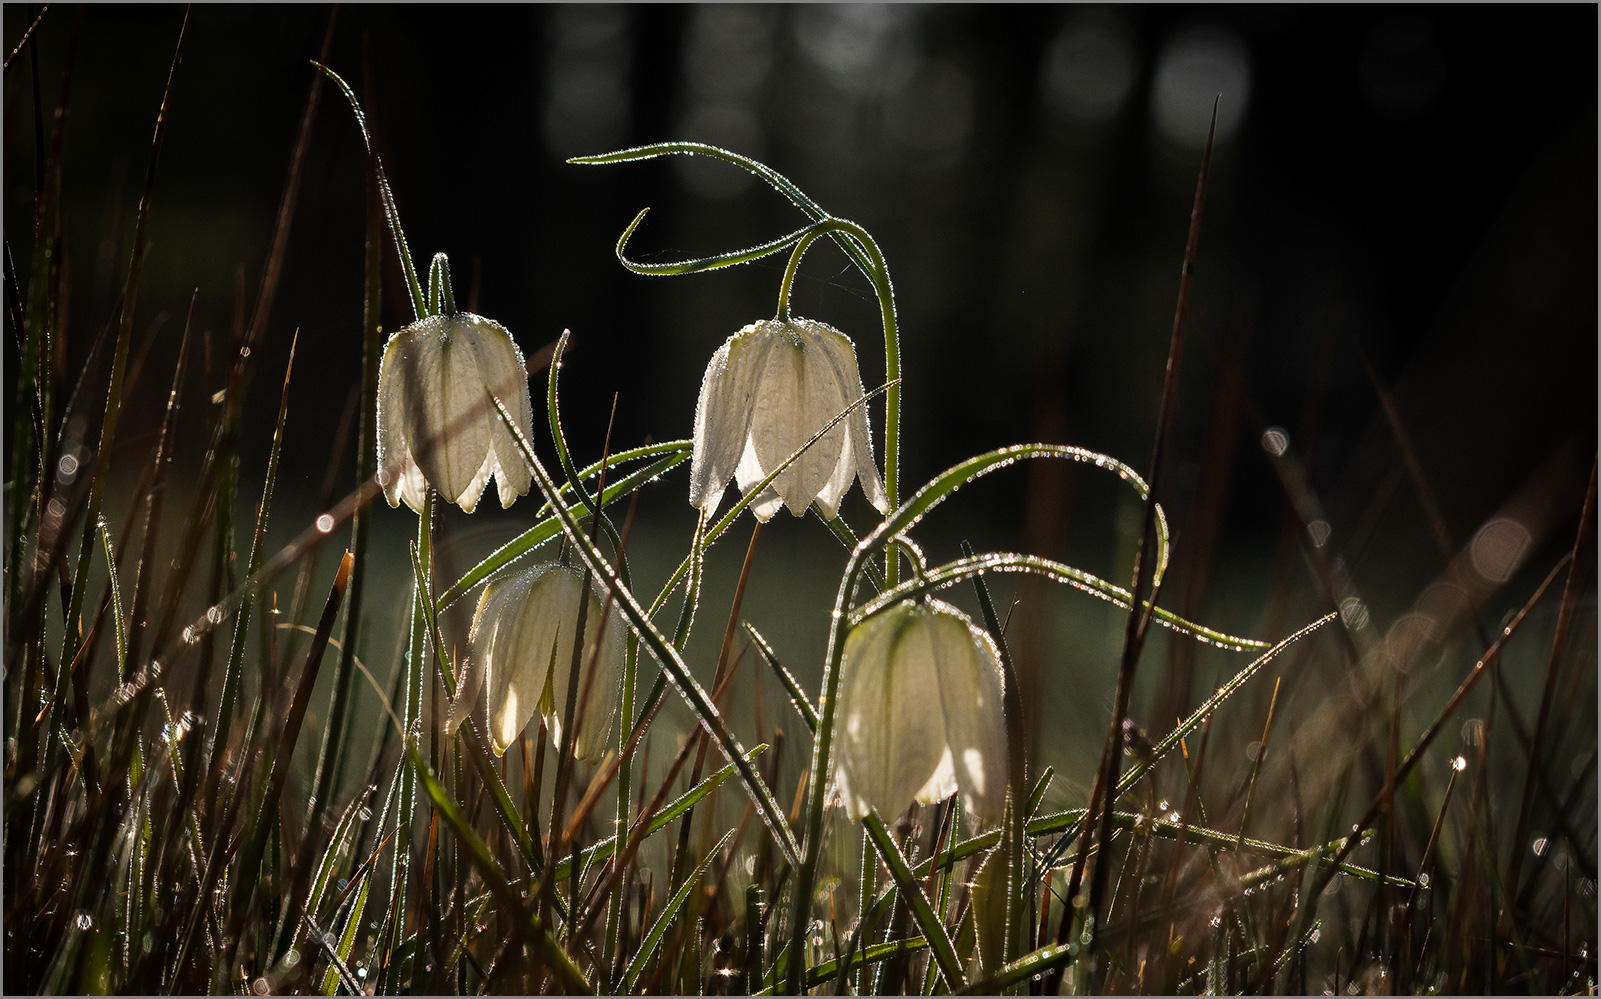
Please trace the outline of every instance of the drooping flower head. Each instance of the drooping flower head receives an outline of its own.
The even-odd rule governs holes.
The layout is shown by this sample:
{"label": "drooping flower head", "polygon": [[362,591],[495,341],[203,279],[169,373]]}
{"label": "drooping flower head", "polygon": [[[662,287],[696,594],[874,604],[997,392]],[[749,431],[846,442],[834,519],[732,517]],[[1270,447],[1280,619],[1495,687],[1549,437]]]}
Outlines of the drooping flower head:
{"label": "drooping flower head", "polygon": [[960,790],[966,811],[983,823],[999,820],[1005,796],[1006,730],[1002,701],[1002,676],[995,647],[989,637],[953,606],[933,600],[903,602],[855,627],[847,637],[841,669],[836,777],[848,815],[858,821],[874,808],[884,817],[898,814],[913,800],[923,803],[937,802]]}
{"label": "drooping flower head", "polygon": [[526,436],[532,433],[532,411],[523,356],[508,331],[497,323],[471,313],[454,312],[426,317],[397,331],[387,342],[380,365],[378,408],[378,467],[384,494],[391,508],[403,501],[420,514],[430,484],[446,499],[471,514],[492,476],[503,508],[530,489],[531,477],[520,450],[485,395],[486,387],[502,400]]}
{"label": "drooping flower head", "polygon": [[[536,714],[543,715],[554,745],[560,747],[583,577],[576,568],[548,562],[505,575],[487,584],[478,602],[470,632],[474,661],[463,674],[463,687],[451,709],[446,731],[451,731],[471,711],[480,689],[488,688],[488,736],[495,755],[502,755]],[[588,592],[581,669],[580,679],[575,757],[593,759],[604,750],[618,696],[627,631],[614,606],[601,633],[605,595],[593,587]]]}
{"label": "drooping flower head", "polygon": [[[730,475],[746,493],[864,393],[852,343],[843,333],[825,324],[805,319],[772,320],[750,324],[728,339],[714,355],[705,372],[696,412],[689,502],[709,515],[717,508]],[[796,517],[804,514],[814,499],[828,518],[835,517],[842,497],[859,475],[867,500],[884,513],[889,503],[873,456],[866,406],[857,408],[784,471],[756,499],[750,509],[765,523],[784,504]]]}

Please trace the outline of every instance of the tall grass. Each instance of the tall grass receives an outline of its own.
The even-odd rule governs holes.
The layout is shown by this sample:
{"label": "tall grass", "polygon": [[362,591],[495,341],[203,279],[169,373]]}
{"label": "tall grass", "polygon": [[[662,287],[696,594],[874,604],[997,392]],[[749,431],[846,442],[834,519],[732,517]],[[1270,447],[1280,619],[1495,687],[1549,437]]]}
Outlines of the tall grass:
{"label": "tall grass", "polygon": [[[529,354],[529,377],[545,376],[549,440],[527,438],[493,385],[483,405],[513,431],[536,488],[517,508],[533,525],[460,574],[448,570],[449,507],[428,503],[409,551],[378,561],[376,446],[383,254],[399,255],[417,317],[449,301],[448,273],[436,268],[424,295],[375,146],[368,145],[363,232],[322,232],[323,240],[365,240],[361,357],[355,462],[339,475],[348,492],[278,549],[268,545],[295,372],[260,369],[263,342],[295,335],[271,318],[293,223],[304,164],[327,81],[314,72],[252,312],[239,327],[218,406],[191,407],[196,332],[182,327],[169,390],[153,439],[118,440],[140,361],[130,365],[147,221],[161,210],[161,157],[171,91],[182,83],[186,19],[159,106],[114,329],[69,325],[60,228],[69,85],[40,150],[32,246],[5,248],[9,361],[5,581],[4,971],[7,992],[635,993],[1595,993],[1595,724],[1581,696],[1594,693],[1594,465],[1582,508],[1565,511],[1566,552],[1497,591],[1457,548],[1383,385],[1373,378],[1458,601],[1409,632],[1379,634],[1338,560],[1317,536],[1318,502],[1284,440],[1267,439],[1324,609],[1278,633],[1241,639],[1160,607],[1172,538],[1160,503],[1211,159],[1203,158],[1181,273],[1155,437],[1145,470],[1066,443],[1021,444],[962,459],[920,487],[901,479],[900,335],[887,255],[860,224],[832,215],[771,167],[709,146],[675,142],[585,159],[596,166],[681,154],[719,158],[766,181],[808,220],[790,236],[682,264],[631,262],[622,233],[617,256],[639,274],[686,275],[791,250],[778,312],[808,246],[828,236],[873,285],[883,322],[887,383],[852,406],[884,406],[887,516],[859,524],[805,521],[840,573],[822,669],[797,668],[743,603],[761,529],[753,529],[727,614],[707,598],[708,550],[742,525],[748,497],[676,542],[677,570],[650,577],[628,555],[641,504],[673,502],[693,443],[679,439],[576,456],[562,433],[558,380],[566,339]],[[968,603],[999,651],[1007,692],[1006,812],[984,828],[954,799],[848,823],[832,789],[841,659],[848,630],[897,603],[935,593]],[[474,651],[452,609],[498,572],[557,550],[600,588],[629,629],[625,678],[610,753],[590,764],[551,744],[540,721],[498,760],[474,717],[448,735],[443,721]],[[955,492],[1017,462],[1064,462],[1126,483],[1142,517],[1128,586],[1036,554],[974,551],[937,565],[912,538]],[[1061,733],[1022,697],[1002,589],[1021,576],[1066,584],[1070,598],[1100,597],[1121,649],[1100,755],[1058,770],[1031,756]],[[1135,712],[1162,653],[1188,643],[1217,647],[1218,679],[1167,719]],[[271,439],[259,497],[242,497],[244,437]],[[270,427],[242,403],[251,380],[281,386]],[[206,458],[174,487],[177,438],[207,440]],[[54,361],[70,349],[97,358],[73,387]],[[572,682],[563,720],[567,733],[594,691]],[[696,625],[722,635],[714,658],[690,651]],[[322,548],[339,556],[331,584],[318,591]],[[744,686],[756,721],[730,710]],[[1540,675],[1539,689],[1517,689],[1507,675]],[[35,35],[6,64],[8,88]],[[356,717],[357,705],[377,703],[379,723]]]}

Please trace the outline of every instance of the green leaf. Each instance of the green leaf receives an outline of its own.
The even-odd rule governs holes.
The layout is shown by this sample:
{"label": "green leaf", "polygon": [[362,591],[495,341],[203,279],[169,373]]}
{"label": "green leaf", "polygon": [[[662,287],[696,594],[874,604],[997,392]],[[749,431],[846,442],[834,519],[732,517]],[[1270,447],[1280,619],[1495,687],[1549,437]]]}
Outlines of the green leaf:
{"label": "green leaf", "polygon": [[[329,996],[337,995],[339,983],[343,982],[352,995],[360,995],[364,993],[359,980],[350,973],[348,963],[361,922],[369,891],[371,872],[363,874],[351,909],[339,938],[336,950],[330,952],[330,969],[325,973],[322,983],[322,994]],[[326,947],[326,941],[319,941]]]}
{"label": "green leaf", "polygon": [[666,931],[672,923],[707,869],[734,835],[735,830],[728,830],[714,847],[710,850],[697,868],[682,884],[652,925],[625,970],[620,987],[621,994],[631,994],[637,985],[639,978],[654,956]]}

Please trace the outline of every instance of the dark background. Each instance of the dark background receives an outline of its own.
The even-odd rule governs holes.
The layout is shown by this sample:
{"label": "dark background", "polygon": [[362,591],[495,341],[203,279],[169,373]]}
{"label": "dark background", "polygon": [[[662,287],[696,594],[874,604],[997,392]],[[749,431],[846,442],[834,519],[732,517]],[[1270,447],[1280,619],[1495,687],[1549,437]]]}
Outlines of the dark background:
{"label": "dark background", "polygon": [[[669,280],[629,275],[613,259],[613,241],[642,206],[654,209],[630,248],[641,259],[675,259],[747,246],[795,229],[804,221],[779,195],[724,165],[677,160],[597,168],[564,165],[565,157],[674,137],[718,142],[772,164],[832,212],[861,222],[882,245],[898,290],[905,381],[902,494],[964,456],[1025,439],[1080,444],[1147,467],[1206,115],[1220,90],[1222,123],[1202,230],[1189,339],[1161,497],[1176,528],[1172,600],[1226,631],[1276,637],[1324,609],[1285,532],[1285,493],[1258,444],[1266,427],[1284,428],[1381,628],[1441,567],[1363,359],[1392,393],[1458,546],[1523,488],[1538,490],[1552,512],[1524,556],[1540,575],[1571,538],[1596,430],[1597,8],[1574,6],[918,7],[416,7],[339,9],[330,61],[365,99],[418,266],[439,249],[451,254],[457,291],[533,351],[570,327],[576,336],[563,382],[567,429],[581,462],[597,458],[615,393],[614,448],[689,435],[704,362],[728,334],[772,313],[782,261]],[[195,7],[159,171],[133,346],[154,345],[119,432],[123,471],[146,459],[192,291],[208,356],[188,402],[198,409],[221,384],[234,314],[254,301],[301,111],[331,12],[320,7]],[[88,366],[87,411],[106,376],[88,346],[114,316],[154,121],[184,9],[120,6],[55,8],[5,79],[5,236],[19,261],[32,243],[35,73],[47,127],[60,94],[69,40],[78,31],[63,179],[73,327],[59,369],[67,386]],[[338,433],[360,373],[363,154],[350,110],[325,86],[278,298],[258,361],[242,449],[241,515],[252,512],[291,333],[301,331],[275,528],[298,531],[318,509],[331,461],[339,495],[350,488],[354,433]],[[954,558],[957,539],[1056,556],[1124,583],[1135,507],[1089,472],[1029,469],[974,487],[927,527],[931,557]],[[812,662],[841,553],[816,525],[781,516],[764,542],[750,613],[797,662]],[[802,267],[794,308],[851,334],[869,387],[884,373],[871,286],[823,245]],[[681,555],[693,521],[677,475],[647,494],[641,575]],[[533,515],[524,505],[450,520],[461,562],[507,538]],[[1118,629],[1083,658],[1109,691]],[[387,329],[410,318],[391,259],[385,285]],[[410,518],[380,510],[401,575]],[[726,602],[714,588],[697,641],[716,645]],[[7,52],[29,20],[23,5],[4,7]],[[713,566],[730,576],[745,545],[739,528]],[[860,528],[870,512],[855,493],[845,507]],[[826,555],[815,567],[785,561],[801,550]],[[1273,606],[1288,579],[1302,603]],[[1045,638],[1026,651],[1054,669]]]}

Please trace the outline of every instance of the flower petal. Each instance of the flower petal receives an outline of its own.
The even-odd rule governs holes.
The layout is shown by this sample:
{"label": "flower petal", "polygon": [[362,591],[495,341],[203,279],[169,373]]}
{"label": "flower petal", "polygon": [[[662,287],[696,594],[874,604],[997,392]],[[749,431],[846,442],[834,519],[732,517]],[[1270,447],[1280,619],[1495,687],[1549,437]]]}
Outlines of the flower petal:
{"label": "flower petal", "polygon": [[[526,439],[532,440],[532,409],[528,378],[522,353],[508,331],[496,322],[464,312],[458,317],[471,331],[470,336],[465,330],[459,335],[471,345],[481,384],[480,397],[485,386],[504,404]],[[484,411],[484,431],[489,444],[486,466],[480,468],[486,486],[490,474],[494,477],[502,507],[509,508],[518,497],[526,495],[531,486],[531,473],[513,436],[492,407]]]}
{"label": "flower petal", "polygon": [[[735,473],[736,482],[748,493],[750,487],[764,479],[768,473],[764,470],[753,445],[748,440]],[[753,499],[749,508],[760,522],[766,523],[782,505],[783,499],[771,483]]]}
{"label": "flower petal", "polygon": [[750,413],[740,383],[749,380],[748,364],[735,365],[734,360],[745,361],[749,351],[744,349],[743,330],[720,346],[707,365],[697,403],[694,430],[689,503],[709,516],[720,502],[724,488],[735,467],[745,442]]}
{"label": "flower petal", "polygon": [[[751,440],[761,465],[770,470],[785,461],[844,407],[834,405],[840,391],[806,324],[773,322],[758,324],[771,340],[753,408]],[[809,448],[772,483],[794,515],[803,515],[814,498],[823,491],[843,443],[842,435],[833,431]]]}
{"label": "flower petal", "polygon": [[414,465],[406,445],[403,389],[404,378],[400,370],[407,333],[402,331],[390,337],[381,356],[377,408],[377,473],[387,502],[392,508],[398,506],[406,465]]}
{"label": "flower petal", "polygon": [[483,661],[488,698],[488,728],[496,755],[503,754],[537,711],[544,690],[552,654],[561,624],[561,616],[548,612],[541,584],[552,566],[541,566],[492,581],[486,588],[475,617],[475,634],[486,624],[491,629],[486,642],[481,638],[474,644]]}
{"label": "flower petal", "polygon": [[929,613],[911,602],[885,612],[850,633],[842,663],[838,764],[835,771],[849,816],[857,821],[874,808],[882,815],[896,815],[930,782],[946,750],[939,712],[923,710],[933,675],[925,620]]}
{"label": "flower petal", "polygon": [[[845,422],[848,429],[848,448],[853,472],[860,477],[864,494],[872,505],[882,513],[888,512],[889,505],[882,479],[873,456],[868,406],[863,405],[852,412]],[[845,405],[865,395],[853,346],[849,338],[837,330],[829,330],[835,335],[822,338],[820,342],[831,360],[841,372],[846,396]],[[847,478],[844,489],[850,486]]]}
{"label": "flower petal", "polygon": [[935,612],[930,622],[937,690],[944,718],[945,736],[954,772],[954,784],[961,789],[966,810],[984,823],[999,821],[1004,806],[1007,750],[1001,671],[992,641],[956,608],[938,601],[929,601]]}

